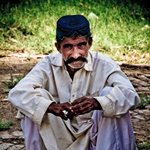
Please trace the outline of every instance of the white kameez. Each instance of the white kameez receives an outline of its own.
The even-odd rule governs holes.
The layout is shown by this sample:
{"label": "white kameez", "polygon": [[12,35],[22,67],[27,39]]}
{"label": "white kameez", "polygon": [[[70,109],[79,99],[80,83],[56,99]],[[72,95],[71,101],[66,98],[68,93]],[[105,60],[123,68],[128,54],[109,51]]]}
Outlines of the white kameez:
{"label": "white kameez", "polygon": [[[92,116],[92,112],[84,115],[76,116],[71,122],[70,120],[64,121],[62,119],[51,114],[46,113],[48,106],[54,101],[62,103],[63,102],[72,102],[76,99],[80,97],[88,95],[92,96],[97,99],[101,106],[103,110],[102,114],[102,118],[114,118],[119,120],[123,116],[127,113],[130,108],[134,108],[139,102],[139,98],[132,85],[128,79],[125,75],[120,69],[118,65],[110,59],[103,55],[99,53],[89,53],[88,58],[88,62],[83,68],[76,72],[73,81],[71,79],[67,71],[64,66],[63,61],[61,54],[51,54],[40,61],[24,79],[14,88],[10,91],[9,96],[10,101],[17,107],[20,112],[21,112],[33,121],[37,125],[40,130],[40,133],[47,150],[86,150],[89,145],[89,131],[93,123]],[[108,95],[103,96],[99,96],[99,94],[105,86],[109,86],[113,88]]]}

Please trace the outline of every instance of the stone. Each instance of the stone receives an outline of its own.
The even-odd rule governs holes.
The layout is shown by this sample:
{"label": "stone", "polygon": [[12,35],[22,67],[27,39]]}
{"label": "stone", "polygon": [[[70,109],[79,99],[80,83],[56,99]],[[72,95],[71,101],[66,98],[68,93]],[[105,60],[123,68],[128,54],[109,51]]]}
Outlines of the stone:
{"label": "stone", "polygon": [[9,102],[8,99],[9,98],[5,98],[0,101],[6,102]]}
{"label": "stone", "polygon": [[24,150],[22,149],[26,150],[25,149],[24,145],[14,145],[10,147],[9,146],[8,150]]}
{"label": "stone", "polygon": [[138,114],[143,115],[143,110],[137,110]]}
{"label": "stone", "polygon": [[13,139],[15,137],[13,136],[12,135],[7,132],[9,131],[1,131],[0,133],[0,137],[2,140]]}
{"label": "stone", "polygon": [[145,106],[145,108],[150,110],[150,105],[146,105],[148,106]]}
{"label": "stone", "polygon": [[12,132],[11,135],[12,135],[19,138],[23,139],[23,133],[22,132],[17,130],[17,131]]}
{"label": "stone", "polygon": [[4,143],[0,144],[0,150],[9,150],[7,149],[13,145],[14,144],[8,143]]}
{"label": "stone", "polygon": [[135,115],[137,116],[132,116],[137,119],[145,121],[144,120],[146,119],[140,115]]}
{"label": "stone", "polygon": [[135,124],[139,122],[139,119],[134,119],[136,118],[133,119],[132,117],[132,122]]}

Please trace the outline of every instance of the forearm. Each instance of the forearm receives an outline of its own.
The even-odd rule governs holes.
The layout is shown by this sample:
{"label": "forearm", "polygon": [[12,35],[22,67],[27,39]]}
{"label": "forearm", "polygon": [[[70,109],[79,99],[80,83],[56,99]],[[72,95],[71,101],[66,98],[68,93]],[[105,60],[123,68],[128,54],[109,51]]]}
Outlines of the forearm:
{"label": "forearm", "polygon": [[40,88],[35,88],[37,89],[31,88],[33,87],[28,84],[27,86],[22,83],[18,85],[9,92],[9,96],[8,96],[11,103],[19,110],[25,115],[29,117],[29,118],[35,122],[40,125],[49,105],[54,101],[53,97],[51,96],[49,92],[44,89]]}
{"label": "forearm", "polygon": [[119,116],[128,112],[129,110],[129,109],[133,108],[137,106],[139,102],[139,98],[137,93],[131,89],[124,87],[114,86],[116,87],[112,87],[112,89],[107,95],[103,96],[101,96],[95,97],[100,104],[102,108],[104,116],[108,117]]}

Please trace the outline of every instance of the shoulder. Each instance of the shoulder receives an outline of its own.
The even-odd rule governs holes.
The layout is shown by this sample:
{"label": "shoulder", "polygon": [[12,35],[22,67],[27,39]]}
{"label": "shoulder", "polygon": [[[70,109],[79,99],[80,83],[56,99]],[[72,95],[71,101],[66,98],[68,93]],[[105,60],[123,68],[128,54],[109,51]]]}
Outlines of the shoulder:
{"label": "shoulder", "polygon": [[46,70],[51,70],[51,67],[54,65],[58,65],[59,64],[61,59],[59,58],[61,58],[61,54],[59,53],[51,53],[51,54],[44,56],[43,57],[34,67],[33,69],[38,69],[48,71]]}
{"label": "shoulder", "polygon": [[51,53],[45,56],[40,60],[43,61],[47,61],[45,60],[50,61],[54,61],[52,60],[57,59],[62,56],[61,55],[61,54],[57,52],[52,52],[54,53]]}
{"label": "shoulder", "polygon": [[53,64],[54,64],[59,61],[62,57],[60,53],[56,52],[54,53],[50,53],[50,54],[43,57],[39,62],[39,64],[43,63],[41,64],[45,63],[43,64],[50,64],[48,65]]}
{"label": "shoulder", "polygon": [[112,58],[106,55],[101,53],[102,52],[90,52],[90,53],[92,57],[93,63],[97,63],[102,66],[106,66],[109,67],[107,66],[113,67],[117,67],[118,65]]}

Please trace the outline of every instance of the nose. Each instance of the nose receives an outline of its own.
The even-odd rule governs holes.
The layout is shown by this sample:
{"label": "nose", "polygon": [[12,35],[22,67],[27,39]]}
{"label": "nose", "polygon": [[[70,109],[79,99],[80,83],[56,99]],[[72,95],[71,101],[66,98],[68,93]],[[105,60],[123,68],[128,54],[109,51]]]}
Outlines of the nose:
{"label": "nose", "polygon": [[74,48],[72,50],[72,57],[76,59],[80,56],[79,50],[75,45]]}

